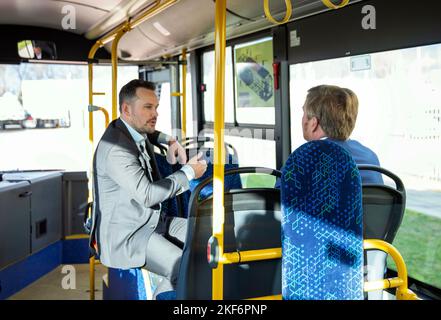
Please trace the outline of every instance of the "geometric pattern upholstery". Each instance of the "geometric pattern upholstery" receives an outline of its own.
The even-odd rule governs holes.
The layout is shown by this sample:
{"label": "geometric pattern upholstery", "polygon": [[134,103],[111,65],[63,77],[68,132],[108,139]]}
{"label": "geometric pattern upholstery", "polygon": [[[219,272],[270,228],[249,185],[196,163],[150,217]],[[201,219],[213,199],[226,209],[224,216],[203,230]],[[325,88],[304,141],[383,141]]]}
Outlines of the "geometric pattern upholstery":
{"label": "geometric pattern upholstery", "polygon": [[104,285],[103,290],[103,300],[146,300],[152,297],[148,297],[149,290],[146,286],[146,272],[147,271],[140,268],[125,269],[108,268],[108,279],[109,287]]}
{"label": "geometric pattern upholstery", "polygon": [[[232,189],[242,189],[241,179],[239,174],[233,174],[224,176],[224,183],[225,193]],[[199,184],[204,180],[209,177],[213,177],[213,161],[211,158],[205,157],[207,164],[207,169],[203,176],[198,179],[193,179],[195,180],[190,181],[190,191],[194,191]],[[213,191],[213,186],[211,182],[200,191],[199,200],[203,200],[207,198],[212,195]],[[234,169],[239,167],[236,161],[231,154],[228,156],[228,160],[224,166],[224,170]]]}
{"label": "geometric pattern upholstery", "polygon": [[[201,182],[210,177],[213,177],[213,154],[212,149],[208,149],[205,153],[204,159],[207,161],[207,169],[203,175],[203,176],[198,179],[194,179],[190,181],[190,189],[182,194],[182,205],[184,209],[185,216],[187,217],[189,206],[189,201],[192,193],[197,187]],[[233,189],[242,189],[241,179],[239,174],[232,174],[224,176],[224,191],[228,192]],[[210,183],[203,188],[200,192],[198,200],[203,200],[209,197],[213,194],[213,185],[211,181]],[[224,170],[239,168],[237,157],[231,154],[228,154],[228,160],[224,166]]]}
{"label": "geometric pattern upholstery", "polygon": [[[108,268],[108,286],[103,283],[103,300],[152,300],[154,292],[159,281],[161,281],[161,277],[142,268],[121,269],[113,268]],[[157,295],[156,300],[176,300],[176,295],[175,291],[166,291],[168,292],[163,292]]]}
{"label": "geometric pattern upholstery", "polygon": [[293,152],[282,169],[281,190],[282,218],[282,297],[287,300],[363,300],[363,223],[361,178],[357,166],[349,153],[337,144],[323,140],[316,140],[305,144]]}

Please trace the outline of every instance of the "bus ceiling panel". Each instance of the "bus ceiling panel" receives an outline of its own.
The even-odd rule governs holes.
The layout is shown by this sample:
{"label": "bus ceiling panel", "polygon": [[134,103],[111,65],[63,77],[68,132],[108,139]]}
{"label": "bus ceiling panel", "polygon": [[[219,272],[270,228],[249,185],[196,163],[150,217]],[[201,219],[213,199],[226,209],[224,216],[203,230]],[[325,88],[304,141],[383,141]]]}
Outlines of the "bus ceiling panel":
{"label": "bus ceiling panel", "polygon": [[[210,0],[181,0],[172,7],[160,13],[138,26],[136,31],[133,31],[125,35],[119,46],[126,52],[130,52],[133,59],[153,59],[165,55],[175,55],[180,53],[183,47],[190,50],[209,45],[214,44],[214,35],[215,3]],[[227,36],[235,35],[242,30],[238,26],[244,19],[232,14],[227,14]],[[139,41],[139,33],[143,35],[146,41]],[[145,43],[154,43],[154,46],[143,45]],[[265,28],[271,26],[265,20]],[[255,24],[253,21],[252,31],[255,31]],[[253,0],[251,2],[257,2],[257,0]],[[245,25],[250,21],[246,21]]]}
{"label": "bus ceiling panel", "polygon": [[[159,44],[144,35],[142,31],[138,27],[130,32],[124,35],[121,39],[118,46],[118,54],[119,58],[126,60],[143,60],[145,55],[145,50],[147,49],[150,51],[161,52],[163,47]],[[112,42],[109,43],[104,46],[109,52],[111,51],[112,43]]]}
{"label": "bus ceiling panel", "polygon": [[62,30],[79,34],[83,34],[93,26],[97,20],[106,15],[110,9],[118,5],[121,0],[109,0],[105,1],[97,0],[41,0],[36,1],[16,0],[0,0],[0,24],[34,26]]}
{"label": "bus ceiling panel", "polygon": [[[131,32],[124,36],[125,42],[119,46],[125,51],[130,53],[133,59],[153,59],[165,55],[178,55],[184,47],[190,50],[212,45],[214,41],[215,2],[211,0],[186,0],[177,2],[173,7],[169,8],[143,23],[138,27],[140,33],[144,35],[145,39],[157,45],[152,47],[144,45],[140,46],[138,34]],[[227,15],[227,39],[235,38],[273,27],[274,25],[264,17],[263,0],[229,0],[227,3],[229,11]],[[329,9],[319,0],[295,0],[292,19],[324,11]],[[284,16],[286,9],[284,0],[270,2],[274,17]]]}
{"label": "bus ceiling panel", "polygon": [[[215,8],[214,3],[210,3],[206,0],[193,0],[191,1],[179,1],[174,7],[167,10],[147,21],[139,26],[140,32],[153,41],[158,44],[164,49],[174,48],[174,46],[189,42],[194,38],[200,38],[214,30],[214,16]],[[194,16],[197,11],[197,17]]]}
{"label": "bus ceiling panel", "polygon": [[[193,48],[193,43],[203,40],[206,36],[214,31],[214,23],[215,5],[213,2],[205,0],[181,0],[171,7],[163,11],[144,22],[135,29],[124,36],[121,41],[119,47],[126,51],[130,52],[134,59],[151,59],[170,54],[180,54],[182,47]],[[145,43],[154,43],[154,46],[145,45]],[[144,37],[140,42],[139,35]],[[211,37],[211,43],[214,37]]]}
{"label": "bus ceiling panel", "polygon": [[96,39],[102,36],[107,33],[111,30],[128,20],[128,18],[133,19],[140,15],[142,11],[152,7],[157,3],[157,0],[120,0],[118,5],[116,5],[105,15],[96,20],[94,25],[85,33],[85,37],[89,39]]}

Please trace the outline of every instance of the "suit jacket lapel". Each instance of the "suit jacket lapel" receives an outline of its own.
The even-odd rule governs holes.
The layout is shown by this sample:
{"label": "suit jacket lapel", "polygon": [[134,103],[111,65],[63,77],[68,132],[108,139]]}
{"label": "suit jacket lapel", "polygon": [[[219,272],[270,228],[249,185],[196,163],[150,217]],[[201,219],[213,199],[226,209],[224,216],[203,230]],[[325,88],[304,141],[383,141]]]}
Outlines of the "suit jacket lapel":
{"label": "suit jacket lapel", "polygon": [[131,135],[128,130],[125,124],[118,118],[114,122],[115,127],[117,128],[128,138],[132,145],[135,150],[139,153],[138,147],[137,146]]}
{"label": "suit jacket lapel", "polygon": [[[118,118],[111,124],[114,124],[116,128],[118,128],[121,132],[123,134],[128,138],[131,143],[132,146],[136,151],[138,155],[138,158],[142,166],[146,173],[146,174],[150,181],[155,181],[155,177],[153,173],[154,171],[155,173],[155,168],[151,168],[150,165],[152,162],[151,160],[149,164],[149,162],[142,154],[139,150],[137,145],[135,141],[134,141],[125,124]],[[150,153],[149,146],[151,144],[146,141],[146,148],[149,154],[150,158],[154,159]],[[157,167],[156,165],[156,169],[157,171]]]}

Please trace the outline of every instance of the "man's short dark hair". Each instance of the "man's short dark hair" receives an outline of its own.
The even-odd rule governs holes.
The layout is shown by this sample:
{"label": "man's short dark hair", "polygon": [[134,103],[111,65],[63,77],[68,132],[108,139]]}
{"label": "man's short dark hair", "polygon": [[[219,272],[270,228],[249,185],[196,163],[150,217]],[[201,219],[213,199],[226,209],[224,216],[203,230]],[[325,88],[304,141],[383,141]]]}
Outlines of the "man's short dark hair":
{"label": "man's short dark hair", "polygon": [[137,98],[136,94],[136,90],[139,88],[143,88],[154,91],[156,90],[156,85],[152,82],[147,81],[139,79],[135,79],[133,80],[132,80],[122,87],[119,93],[119,109],[121,113],[122,111],[122,106],[123,102],[131,103],[135,98]]}

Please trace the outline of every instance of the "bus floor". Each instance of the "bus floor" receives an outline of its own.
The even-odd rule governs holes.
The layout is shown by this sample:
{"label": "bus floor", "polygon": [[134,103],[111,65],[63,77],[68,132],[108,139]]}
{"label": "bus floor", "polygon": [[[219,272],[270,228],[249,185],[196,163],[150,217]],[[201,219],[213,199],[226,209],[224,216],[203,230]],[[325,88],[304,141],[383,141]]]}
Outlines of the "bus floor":
{"label": "bus floor", "polygon": [[[10,297],[9,300],[89,300],[89,264],[76,264],[74,265],[61,265],[52,271],[23,289]],[[107,268],[100,264],[95,265],[95,300],[102,300],[102,281],[103,277],[107,272]]]}

